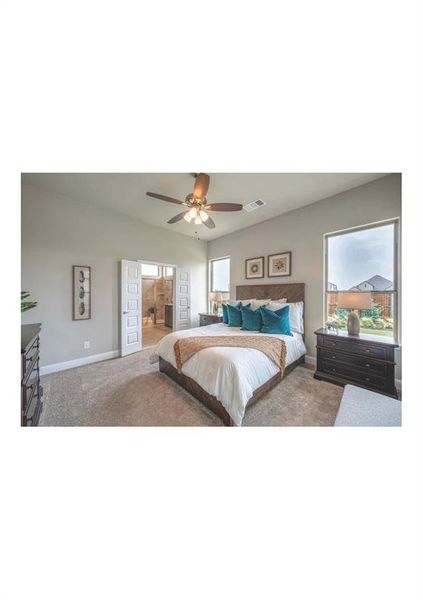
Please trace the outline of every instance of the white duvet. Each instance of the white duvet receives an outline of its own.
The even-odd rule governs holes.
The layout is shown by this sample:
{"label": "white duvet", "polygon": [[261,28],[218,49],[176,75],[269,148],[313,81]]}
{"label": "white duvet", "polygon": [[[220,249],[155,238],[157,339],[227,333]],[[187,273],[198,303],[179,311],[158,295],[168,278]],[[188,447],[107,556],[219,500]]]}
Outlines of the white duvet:
{"label": "white duvet", "polygon": [[[201,350],[182,365],[182,372],[197,382],[201,387],[220,401],[236,425],[241,425],[247,403],[256,390],[278,372],[277,366],[263,353],[257,349],[229,347],[214,347]],[[222,323],[202,327],[174,332],[162,338],[156,347],[151,360],[155,363],[160,356],[176,368],[174,349],[174,344],[178,338],[197,336],[246,335],[270,335],[284,340],[287,348],[286,367],[306,353],[305,345],[301,334],[293,332],[293,336],[266,334],[259,332],[244,331],[238,328],[230,328]]]}

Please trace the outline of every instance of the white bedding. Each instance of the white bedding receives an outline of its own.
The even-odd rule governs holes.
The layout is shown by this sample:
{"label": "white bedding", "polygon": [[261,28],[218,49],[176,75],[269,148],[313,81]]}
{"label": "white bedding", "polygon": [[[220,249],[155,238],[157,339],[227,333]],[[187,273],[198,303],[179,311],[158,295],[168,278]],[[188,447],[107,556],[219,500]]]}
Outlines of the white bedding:
{"label": "white bedding", "polygon": [[[191,357],[182,367],[182,373],[193,379],[206,391],[217,398],[225,408],[236,425],[241,425],[247,403],[256,390],[278,372],[277,366],[263,353],[257,349],[226,347],[213,347],[201,350]],[[264,334],[260,332],[245,331],[220,323],[202,327],[174,332],[162,338],[156,347],[151,361],[157,361],[160,356],[176,368],[175,354],[173,346],[177,339],[184,337],[200,336],[243,335],[273,335],[284,340],[287,348],[286,367],[306,353],[305,345],[301,334],[295,333],[291,336],[271,334]]]}

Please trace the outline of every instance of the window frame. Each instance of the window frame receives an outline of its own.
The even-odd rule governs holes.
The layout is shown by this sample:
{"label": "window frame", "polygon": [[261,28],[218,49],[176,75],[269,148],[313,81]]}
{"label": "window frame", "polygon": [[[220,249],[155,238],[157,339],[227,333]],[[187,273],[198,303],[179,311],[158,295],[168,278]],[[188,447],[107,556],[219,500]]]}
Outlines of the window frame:
{"label": "window frame", "polygon": [[[394,226],[393,247],[393,257],[394,262],[393,267],[393,289],[391,290],[380,292],[381,293],[392,295],[392,309],[394,320],[393,338],[400,340],[401,325],[400,324],[401,313],[400,306],[400,217],[393,218],[345,229],[327,233],[324,234],[324,279],[323,283],[324,289],[323,299],[324,303],[323,310],[323,321],[325,325],[328,318],[328,293],[334,293],[334,290],[328,290],[328,240],[333,237],[348,234],[354,232],[367,230],[392,224]],[[339,291],[349,291],[347,290],[336,290]]]}
{"label": "window frame", "polygon": [[[221,256],[223,257],[214,258],[209,260],[209,269],[208,286],[208,290],[207,299],[209,293],[213,291],[217,291],[226,292],[230,294],[230,266],[231,258],[228,254],[227,256]],[[221,261],[222,260],[229,260],[229,280],[228,284],[229,290],[213,290],[213,263]],[[208,303],[209,310],[210,310],[211,304],[209,300]]]}
{"label": "window frame", "polygon": [[[161,275],[160,274],[160,264],[156,263],[146,263],[141,262],[141,274],[143,278],[159,279]],[[143,269],[144,265],[148,267],[156,267],[157,269],[157,275],[147,274],[143,274]]]}

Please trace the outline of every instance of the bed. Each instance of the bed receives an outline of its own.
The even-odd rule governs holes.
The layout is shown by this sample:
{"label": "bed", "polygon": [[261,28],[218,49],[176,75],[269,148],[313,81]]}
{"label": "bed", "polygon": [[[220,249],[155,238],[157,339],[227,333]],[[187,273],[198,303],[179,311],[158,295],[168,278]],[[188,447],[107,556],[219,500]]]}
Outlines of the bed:
{"label": "bed", "polygon": [[[155,348],[152,360],[159,362],[159,369],[191,394],[215,414],[222,419],[224,426],[241,425],[246,410],[280,382],[282,378],[279,369],[265,354],[253,348],[213,347],[204,349],[194,355],[184,364],[180,373],[176,367],[174,344],[180,338],[195,336],[248,335],[271,335],[258,332],[244,331],[237,328],[230,328],[222,323],[174,332],[164,337]],[[304,283],[292,284],[245,285],[236,287],[236,300],[257,299],[275,299],[286,298],[288,302],[304,302]],[[292,336],[276,335],[285,341],[287,351],[284,378],[297,366],[304,362],[306,351],[303,334],[294,331]]]}

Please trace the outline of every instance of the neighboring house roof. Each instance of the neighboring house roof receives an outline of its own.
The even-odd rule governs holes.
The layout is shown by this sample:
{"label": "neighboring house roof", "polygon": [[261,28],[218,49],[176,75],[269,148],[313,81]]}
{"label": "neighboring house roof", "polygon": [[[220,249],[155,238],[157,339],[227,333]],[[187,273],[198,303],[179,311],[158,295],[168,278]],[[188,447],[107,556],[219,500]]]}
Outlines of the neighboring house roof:
{"label": "neighboring house roof", "polygon": [[369,279],[363,281],[357,285],[349,289],[354,290],[359,290],[364,284],[368,284],[375,290],[379,291],[383,291],[392,290],[393,286],[393,282],[379,275],[374,275]]}
{"label": "neighboring house roof", "polygon": [[334,284],[330,282],[328,282],[328,289],[334,291],[335,291],[339,288],[337,288],[337,284]]}

